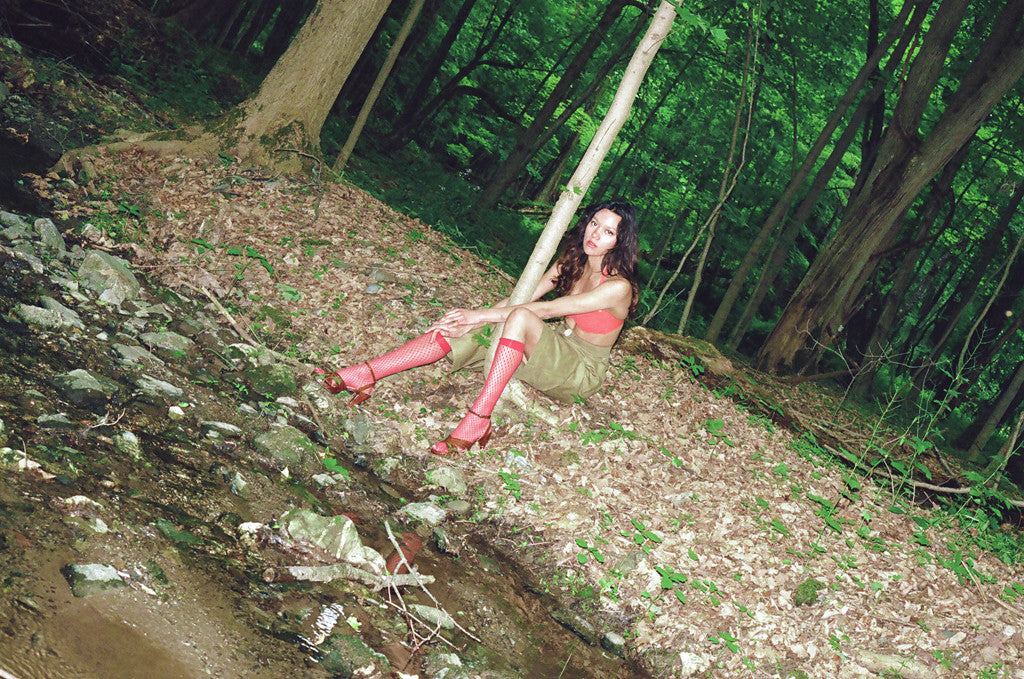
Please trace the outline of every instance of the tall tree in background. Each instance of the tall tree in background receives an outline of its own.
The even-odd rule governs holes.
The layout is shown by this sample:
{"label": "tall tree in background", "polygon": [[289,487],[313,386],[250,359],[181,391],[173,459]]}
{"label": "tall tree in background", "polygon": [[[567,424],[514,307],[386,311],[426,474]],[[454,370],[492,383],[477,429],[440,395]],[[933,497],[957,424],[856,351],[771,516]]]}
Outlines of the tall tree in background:
{"label": "tall tree in background", "polygon": [[990,32],[935,125],[923,140],[919,131],[924,109],[939,79],[950,44],[961,23],[968,0],[945,0],[939,7],[916,58],[863,190],[850,201],[844,218],[829,244],[819,253],[759,353],[756,363],[760,368],[783,373],[800,371],[841,330],[865,282],[879,263],[875,256],[889,248],[899,230],[901,217],[923,187],[979,127],[985,117],[1024,71],[1024,0],[1009,0],[992,23]]}
{"label": "tall tree in background", "polygon": [[[610,0],[586,41],[580,48],[529,125],[518,137],[512,150],[485,185],[474,207],[477,212],[494,208],[505,191],[514,181],[541,144],[546,143],[554,132],[552,120],[572,90],[579,87],[579,78],[599,47],[613,34],[612,28],[627,3],[627,0]],[[584,103],[580,98],[575,98],[575,109]]]}
{"label": "tall tree in background", "polygon": [[311,157],[318,160],[321,129],[344,82],[388,5],[389,0],[321,0],[315,7],[289,47],[264,80],[256,94],[182,144],[181,153],[209,156],[224,151],[252,163],[274,167],[285,172],[297,172],[309,168]]}

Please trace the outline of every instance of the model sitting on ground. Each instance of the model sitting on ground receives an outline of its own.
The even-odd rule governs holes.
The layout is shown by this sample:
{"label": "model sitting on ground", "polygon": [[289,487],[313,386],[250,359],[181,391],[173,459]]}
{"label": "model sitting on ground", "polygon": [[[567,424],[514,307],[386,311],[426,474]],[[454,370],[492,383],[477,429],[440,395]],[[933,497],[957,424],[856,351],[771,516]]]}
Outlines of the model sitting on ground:
{"label": "model sitting on ground", "polygon": [[[567,234],[563,254],[541,279],[528,303],[509,307],[507,298],[490,308],[449,310],[424,333],[393,351],[365,363],[343,368],[327,376],[322,383],[331,393],[351,392],[350,408],[367,400],[377,380],[404,370],[429,364],[449,355],[454,369],[483,366],[487,351],[470,333],[488,324],[501,324],[501,336],[482,391],[451,435],[431,447],[438,456],[469,450],[475,443],[485,447],[491,436],[490,414],[512,375],[551,397],[566,402],[595,393],[604,382],[610,350],[637,301],[636,267],[638,244],[636,211],[632,205],[617,200],[589,206],[575,228]],[[540,299],[553,290],[563,295],[547,302]],[[547,324],[545,319],[564,318],[562,325]]]}

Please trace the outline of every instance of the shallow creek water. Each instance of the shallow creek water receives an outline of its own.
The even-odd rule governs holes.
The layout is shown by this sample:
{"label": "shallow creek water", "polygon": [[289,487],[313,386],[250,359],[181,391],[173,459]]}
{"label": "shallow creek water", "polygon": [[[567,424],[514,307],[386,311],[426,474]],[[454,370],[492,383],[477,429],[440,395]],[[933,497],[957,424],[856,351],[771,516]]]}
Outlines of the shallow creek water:
{"label": "shallow creek water", "polygon": [[[381,522],[416,493],[382,483],[371,472],[352,468],[349,483],[321,489],[304,475],[283,476],[282,469],[251,451],[248,437],[278,417],[295,422],[295,413],[255,399],[246,412],[244,391],[234,388],[235,368],[223,358],[223,347],[239,339],[201,318],[203,311],[183,301],[165,302],[146,290],[140,303],[117,310],[74,297],[48,277],[29,272],[21,262],[0,253],[0,413],[6,445],[54,476],[17,470],[17,462],[0,469],[0,677],[22,679],[352,676],[332,660],[338,636],[353,636],[392,661],[378,664],[385,676],[408,659],[408,624],[386,595],[350,583],[266,582],[264,572],[297,562],[300,556],[286,549],[242,544],[238,527],[243,522],[271,523],[289,508],[303,507],[328,516],[344,513],[355,521],[362,541],[387,556],[390,550]],[[526,590],[518,564],[505,562],[469,522],[456,522],[449,531],[459,545],[457,559],[436,549],[426,530],[416,569],[437,579],[429,590],[480,643],[458,632],[444,632],[415,653],[404,672],[426,677],[439,665],[429,655],[456,651],[466,667],[447,677],[630,677],[643,675],[622,660],[585,643],[550,617],[551,603]],[[167,417],[168,405],[143,398],[131,386],[139,374],[111,359],[110,337],[125,343],[154,323],[203,340],[195,354],[167,363],[160,378],[188,386],[189,415],[178,422]],[[116,397],[99,410],[62,401],[53,377],[81,367],[122,386]],[[41,331],[14,318],[16,303],[38,304],[41,296],[51,296],[81,314],[85,330]],[[126,584],[81,598],[73,596],[65,574],[68,564],[104,563],[117,569]],[[204,436],[201,421],[232,422],[246,431],[238,440]],[[113,444],[117,432],[137,432],[143,453],[135,459]],[[409,587],[402,593],[406,603],[432,604],[423,593]],[[229,478],[245,477],[246,492],[232,493]],[[150,304],[165,310],[155,316],[135,313]],[[66,423],[44,424],[48,416],[63,412]]]}

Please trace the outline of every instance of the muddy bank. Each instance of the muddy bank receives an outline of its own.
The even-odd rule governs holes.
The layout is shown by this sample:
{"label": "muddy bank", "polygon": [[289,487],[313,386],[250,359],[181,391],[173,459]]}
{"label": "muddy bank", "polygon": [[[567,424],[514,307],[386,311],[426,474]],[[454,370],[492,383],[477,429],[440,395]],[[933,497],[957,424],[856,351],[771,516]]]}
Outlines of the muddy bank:
{"label": "muddy bank", "polygon": [[[466,520],[474,510],[457,470],[430,469],[435,482],[408,489],[395,479],[412,478],[413,469],[385,484],[344,441],[365,440],[367,421],[344,410],[308,377],[309,369],[293,359],[244,342],[209,297],[184,295],[152,285],[117,256],[94,229],[61,232],[49,221],[3,212],[0,228],[0,447],[0,668],[16,677],[216,677],[346,676],[547,677],[626,677],[640,674],[617,656],[616,636],[600,633],[585,643],[583,622],[553,600],[531,594],[522,576]],[[386,586],[396,567],[392,540],[417,547],[406,552],[427,585]],[[318,583],[321,574],[344,566],[345,577]],[[553,611],[576,632],[554,621]]]}

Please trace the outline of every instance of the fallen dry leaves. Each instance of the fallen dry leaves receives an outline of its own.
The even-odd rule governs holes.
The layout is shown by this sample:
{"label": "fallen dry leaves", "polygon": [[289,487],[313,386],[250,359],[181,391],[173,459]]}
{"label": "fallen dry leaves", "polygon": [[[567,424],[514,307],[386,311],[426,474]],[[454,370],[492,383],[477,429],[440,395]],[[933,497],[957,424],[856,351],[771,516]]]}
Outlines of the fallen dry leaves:
{"label": "fallen dry leaves", "polygon": [[[684,666],[716,676],[782,676],[797,668],[815,677],[905,676],[1024,676],[1021,601],[1000,600],[1005,587],[1024,584],[1024,568],[976,548],[961,556],[979,574],[963,579],[941,563],[955,534],[929,525],[930,511],[908,507],[895,514],[892,491],[828,463],[796,435],[702,386],[684,366],[663,364],[647,354],[627,355],[618,348],[606,388],[583,404],[561,405],[536,396],[563,424],[553,429],[511,412],[490,450],[453,461],[483,493],[479,516],[536,536],[530,560],[543,562],[587,607],[626,632],[640,654],[681,659]],[[149,233],[134,254],[136,266],[183,290],[206,289],[280,352],[295,348],[303,361],[343,366],[366,360],[417,334],[449,307],[486,305],[508,293],[512,280],[417,220],[405,217],[357,188],[339,184],[319,185],[262,176],[255,170],[125,154],[94,159],[98,172],[111,194],[135,197],[160,215],[145,222]],[[426,444],[445,435],[480,385],[479,375],[446,376],[443,364],[389,378],[378,386],[366,414],[381,430],[396,433],[400,454],[427,459]],[[90,212],[88,197],[68,188],[56,189],[70,214]],[[796,606],[793,594],[811,577],[823,585],[815,604]],[[805,395],[794,387],[779,397],[796,403]]]}

